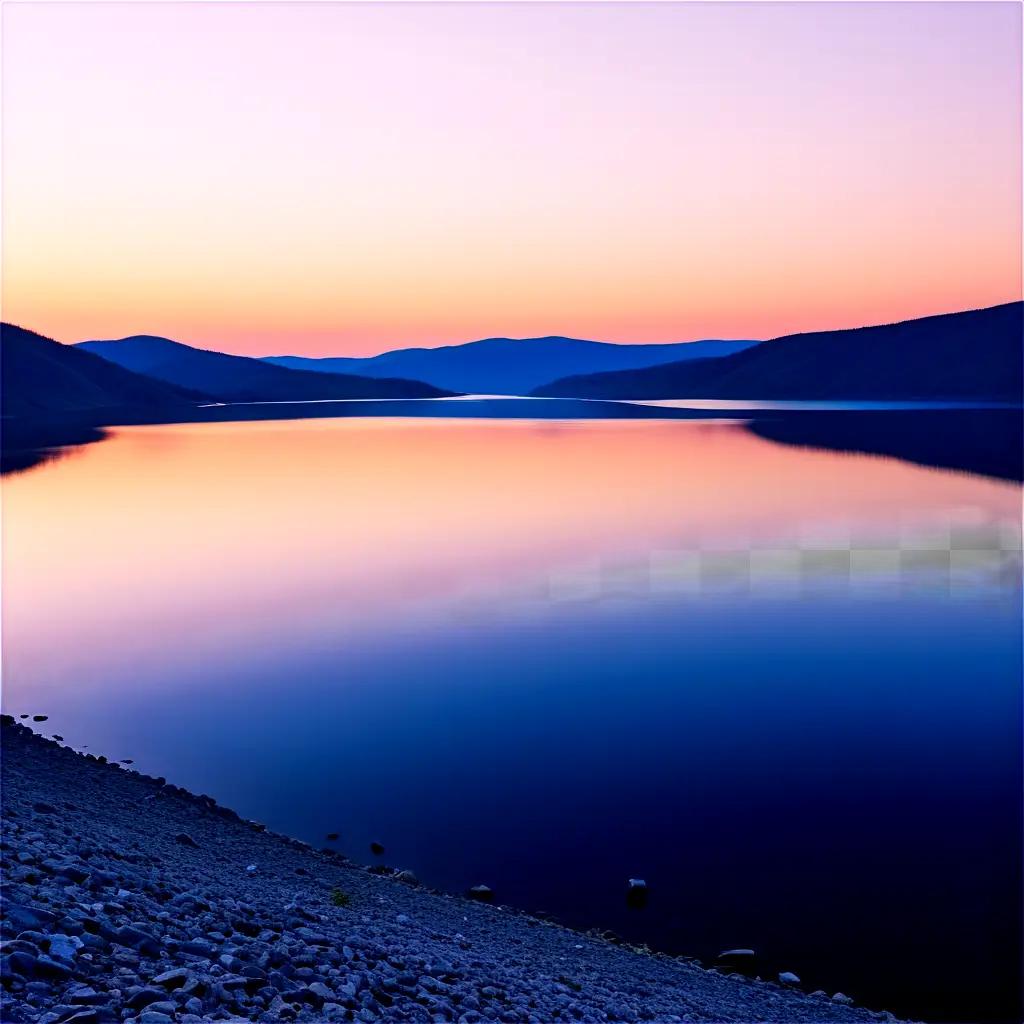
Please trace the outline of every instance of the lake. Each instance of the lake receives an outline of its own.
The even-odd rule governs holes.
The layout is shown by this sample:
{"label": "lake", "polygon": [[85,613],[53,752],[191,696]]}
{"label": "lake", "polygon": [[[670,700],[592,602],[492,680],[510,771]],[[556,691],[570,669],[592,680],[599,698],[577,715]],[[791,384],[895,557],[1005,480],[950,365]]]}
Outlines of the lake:
{"label": "lake", "polygon": [[[877,455],[784,444],[729,419],[503,419],[356,417],[132,426],[4,479],[4,711],[50,715],[45,727],[76,747],[124,759],[319,846],[335,831],[341,852],[370,863],[372,839],[385,844],[384,862],[413,870],[426,884],[453,891],[486,882],[500,901],[705,959],[730,946],[755,947],[769,970],[794,970],[810,988],[841,989],[867,1005],[930,1020],[1017,1020],[1019,1012],[1021,638],[1019,483]],[[624,897],[628,877],[647,880],[649,905],[630,910]]]}

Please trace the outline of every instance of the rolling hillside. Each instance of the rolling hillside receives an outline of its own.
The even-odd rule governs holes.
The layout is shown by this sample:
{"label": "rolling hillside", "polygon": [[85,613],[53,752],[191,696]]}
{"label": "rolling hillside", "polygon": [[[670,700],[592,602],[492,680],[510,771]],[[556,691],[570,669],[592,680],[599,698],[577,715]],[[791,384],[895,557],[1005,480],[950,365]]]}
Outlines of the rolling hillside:
{"label": "rolling hillside", "polygon": [[888,325],[786,336],[720,359],[670,363],[646,369],[568,377],[534,390],[535,396],[638,399],[693,398],[751,399],[977,400],[1020,401],[1022,377],[1022,303],[1016,302],[978,310],[939,315]]}
{"label": "rolling hillside", "polygon": [[15,325],[4,323],[0,328],[0,398],[4,418],[39,417],[117,409],[170,409],[191,406],[205,400],[205,396],[194,391],[149,378],[109,362],[91,353],[63,344]]}
{"label": "rolling hillside", "polygon": [[196,348],[164,338],[149,336],[134,336],[118,340],[86,341],[75,346],[76,350],[93,354],[119,366],[177,386],[201,391],[223,402],[297,401],[366,398],[423,398],[441,397],[452,393],[416,380],[368,377],[350,374],[306,372],[275,365],[262,360]]}

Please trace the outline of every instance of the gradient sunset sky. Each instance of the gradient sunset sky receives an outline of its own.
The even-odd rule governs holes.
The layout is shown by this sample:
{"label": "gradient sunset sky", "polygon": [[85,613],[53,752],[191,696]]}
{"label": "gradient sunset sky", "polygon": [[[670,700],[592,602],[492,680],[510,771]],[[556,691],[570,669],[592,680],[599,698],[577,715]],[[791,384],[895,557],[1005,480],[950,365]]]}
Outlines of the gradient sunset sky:
{"label": "gradient sunset sky", "polygon": [[8,3],[3,7],[4,318],[66,342],[148,333],[245,354],[368,354],[393,347],[450,344],[482,337],[555,334],[633,342],[770,337],[795,331],[860,325],[1010,301],[1021,297],[1021,6],[1016,3],[614,3],[490,4]]}

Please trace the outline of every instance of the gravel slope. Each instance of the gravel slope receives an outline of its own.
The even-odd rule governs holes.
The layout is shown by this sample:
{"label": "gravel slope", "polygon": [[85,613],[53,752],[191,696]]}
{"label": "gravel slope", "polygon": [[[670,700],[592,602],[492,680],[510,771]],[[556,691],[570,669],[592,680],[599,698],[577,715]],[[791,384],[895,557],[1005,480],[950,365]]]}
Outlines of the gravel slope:
{"label": "gravel slope", "polygon": [[211,1020],[532,1022],[581,1021],[847,1022],[895,1019],[781,985],[725,976],[691,962],[635,950],[498,907],[440,893],[351,864],[342,857],[272,833],[180,788],[73,751],[4,716],[2,763],[4,831],[3,992],[3,1022],[82,1023],[129,1020],[149,1024]]}

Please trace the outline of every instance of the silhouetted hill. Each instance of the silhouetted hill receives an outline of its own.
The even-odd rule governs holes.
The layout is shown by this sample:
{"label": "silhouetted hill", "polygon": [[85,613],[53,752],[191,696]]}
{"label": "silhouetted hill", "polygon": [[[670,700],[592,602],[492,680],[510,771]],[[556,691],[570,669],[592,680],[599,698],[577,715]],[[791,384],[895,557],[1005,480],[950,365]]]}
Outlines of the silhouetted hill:
{"label": "silhouetted hill", "polygon": [[305,372],[271,364],[263,360],[200,349],[164,338],[149,336],[134,336],[118,340],[88,341],[74,346],[80,351],[91,353],[121,367],[183,387],[200,390],[224,402],[321,400],[363,398],[420,398],[441,397],[451,393],[417,380],[373,378],[349,374]]}
{"label": "silhouetted hill", "polygon": [[1020,401],[1022,385],[1022,303],[1016,302],[984,309],[933,316],[889,325],[785,336],[719,359],[670,363],[647,369],[569,377],[535,389],[534,396],[641,399],[684,398],[767,399],[963,400]]}
{"label": "silhouetted hill", "polygon": [[65,345],[15,325],[5,323],[0,326],[0,398],[4,418],[39,417],[117,409],[170,409],[194,405],[206,397],[196,392],[143,376],[74,347]]}
{"label": "silhouetted hill", "polygon": [[650,366],[665,362],[724,356],[757,345],[752,341],[726,341],[712,340],[680,343],[635,345],[598,342],[553,336],[528,339],[493,338],[440,348],[414,348],[391,351],[369,358],[336,357],[317,359],[294,356],[268,357],[265,361],[279,366],[321,372],[348,372],[372,377],[395,376],[410,377],[462,393],[526,395],[541,385],[567,375]]}

